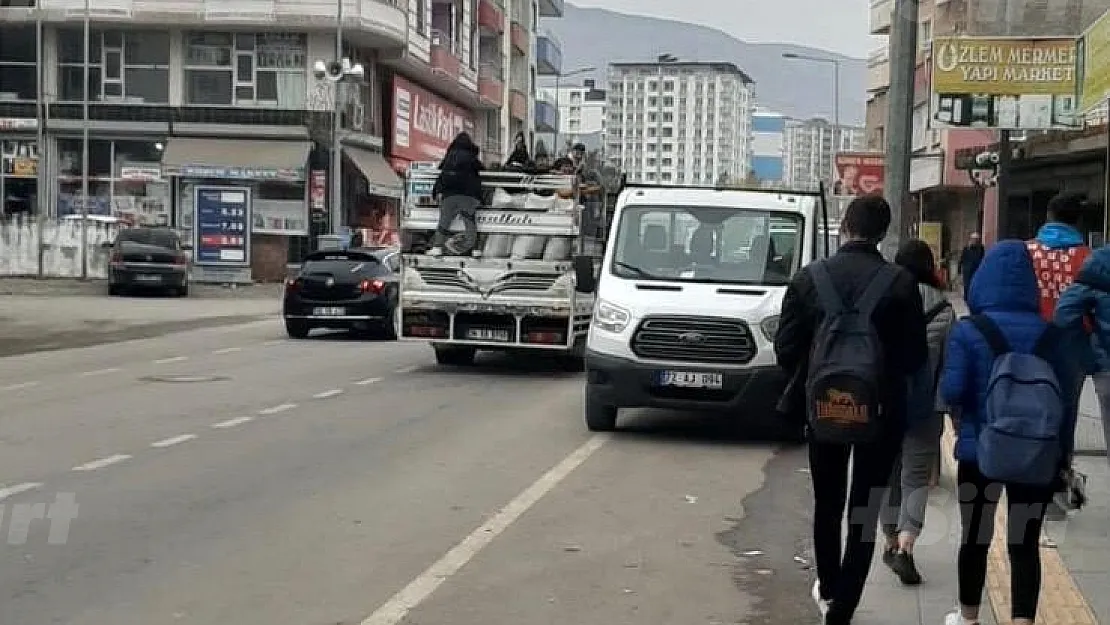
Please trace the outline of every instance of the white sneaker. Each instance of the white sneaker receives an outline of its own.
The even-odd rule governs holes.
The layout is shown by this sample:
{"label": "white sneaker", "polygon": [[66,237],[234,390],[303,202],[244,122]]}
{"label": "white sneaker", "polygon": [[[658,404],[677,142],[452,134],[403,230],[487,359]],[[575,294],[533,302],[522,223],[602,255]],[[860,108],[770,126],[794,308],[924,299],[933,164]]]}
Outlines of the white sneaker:
{"label": "white sneaker", "polygon": [[[819,580],[815,580],[814,585],[813,583],[811,594],[821,616],[823,618],[827,615],[829,608],[829,602],[821,597],[820,592],[820,584]],[[946,625],[950,625],[947,622]]]}
{"label": "white sneaker", "polygon": [[442,248],[437,246],[430,249],[426,252],[426,255],[436,257],[442,256],[443,252]]}
{"label": "white sneaker", "polygon": [[979,621],[970,621],[964,618],[958,608],[946,615],[944,625],[979,625]]}

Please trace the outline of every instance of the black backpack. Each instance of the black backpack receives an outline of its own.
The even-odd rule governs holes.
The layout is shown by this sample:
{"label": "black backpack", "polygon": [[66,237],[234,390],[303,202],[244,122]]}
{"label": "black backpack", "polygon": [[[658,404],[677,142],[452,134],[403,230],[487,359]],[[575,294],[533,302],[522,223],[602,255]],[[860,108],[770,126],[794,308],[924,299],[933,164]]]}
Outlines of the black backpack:
{"label": "black backpack", "polygon": [[823,313],[823,319],[815,334],[806,383],[807,408],[812,437],[819,442],[846,444],[870,443],[877,439],[881,430],[880,403],[885,362],[884,350],[871,318],[875,308],[890,288],[900,271],[896,266],[885,264],[875,273],[857,301],[849,303],[839,294],[823,260],[811,265],[810,271],[818,296],[818,304]]}

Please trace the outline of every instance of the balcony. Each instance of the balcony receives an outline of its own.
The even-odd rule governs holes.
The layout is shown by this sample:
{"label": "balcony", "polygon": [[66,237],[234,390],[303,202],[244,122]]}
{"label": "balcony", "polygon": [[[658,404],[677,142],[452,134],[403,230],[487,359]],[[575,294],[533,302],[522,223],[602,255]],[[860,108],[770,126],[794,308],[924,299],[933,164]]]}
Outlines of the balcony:
{"label": "balcony", "polygon": [[554,133],[558,131],[558,109],[554,103],[545,98],[543,99],[538,99],[535,104],[535,129],[537,132]]}
{"label": "balcony", "polygon": [[505,30],[505,11],[503,3],[499,0],[479,0],[478,9],[478,25],[483,35],[492,35],[494,36],[503,34]]}
{"label": "balcony", "polygon": [[537,73],[541,75],[558,75],[562,70],[562,44],[554,34],[546,30],[536,39],[536,57]]}
{"label": "balcony", "polygon": [[499,109],[504,103],[504,71],[502,67],[493,63],[481,64],[479,69],[478,86],[480,102],[483,108],[490,109]]}
{"label": "balcony", "polygon": [[540,17],[547,17],[560,18],[564,16],[564,0],[539,0],[538,4]]}
{"label": "balcony", "polygon": [[510,26],[510,38],[514,54],[521,56],[526,55],[530,47],[530,34],[523,24],[514,20]]}
{"label": "balcony", "polygon": [[455,52],[454,42],[450,34],[436,30],[432,30],[430,57],[433,70],[437,73],[456,80],[460,77],[461,62]]}
{"label": "balcony", "polygon": [[511,88],[509,107],[510,116],[514,119],[522,122],[527,120],[528,106],[528,98],[523,90],[516,88]]}
{"label": "balcony", "polygon": [[892,23],[894,0],[871,0],[870,5],[870,33],[873,35],[889,35],[891,31]]}
{"label": "balcony", "polygon": [[885,46],[873,51],[868,58],[868,76],[867,89],[868,93],[876,93],[884,91],[890,87],[890,67],[888,49]]}

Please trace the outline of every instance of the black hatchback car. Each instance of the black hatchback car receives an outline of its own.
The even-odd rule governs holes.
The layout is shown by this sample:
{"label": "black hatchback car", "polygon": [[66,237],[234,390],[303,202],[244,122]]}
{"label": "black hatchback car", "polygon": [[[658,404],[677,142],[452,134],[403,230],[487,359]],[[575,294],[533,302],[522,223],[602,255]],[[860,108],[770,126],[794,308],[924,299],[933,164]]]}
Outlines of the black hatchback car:
{"label": "black hatchback car", "polygon": [[400,253],[394,248],[352,248],[352,249],[317,251],[307,256],[298,274],[286,283],[283,305],[283,316],[288,335],[292,338],[306,338],[313,328],[345,329],[362,332],[380,331],[391,340],[396,338],[395,313],[399,298]]}
{"label": "black hatchback car", "polygon": [[173,229],[154,227],[135,227],[121,230],[113,243],[108,245],[111,249],[108,272],[108,295],[119,295],[138,289],[168,291],[180,297],[187,297],[189,288],[189,257],[186,246],[177,232]]}

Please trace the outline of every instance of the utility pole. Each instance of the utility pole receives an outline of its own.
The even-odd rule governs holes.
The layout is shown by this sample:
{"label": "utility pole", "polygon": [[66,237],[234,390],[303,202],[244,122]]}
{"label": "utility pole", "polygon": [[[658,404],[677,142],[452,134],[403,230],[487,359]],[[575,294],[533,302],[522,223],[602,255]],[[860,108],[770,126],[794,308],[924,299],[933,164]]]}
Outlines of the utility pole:
{"label": "utility pole", "polygon": [[890,39],[890,85],[888,96],[884,193],[892,209],[892,220],[884,251],[889,258],[893,257],[903,238],[907,236],[905,218],[909,195],[910,162],[912,149],[914,78],[918,50],[917,37],[919,0],[895,0],[892,19],[892,31]]}
{"label": "utility pole", "polygon": [[[330,155],[331,184],[330,191],[331,226],[330,230],[332,234],[339,234],[343,225],[342,188],[342,152],[341,139],[342,103],[340,98],[343,87],[342,80],[336,80],[334,84],[334,94],[332,112],[332,149]],[[344,0],[336,0],[335,47],[335,58],[338,63],[344,58],[343,41]]]}
{"label": "utility pole", "polygon": [[84,4],[83,27],[83,43],[84,49],[83,60],[83,113],[82,136],[82,157],[81,238],[81,280],[87,279],[89,266],[88,259],[89,183],[90,152],[89,145],[90,99],[90,65],[91,11],[90,0],[85,0]]}

